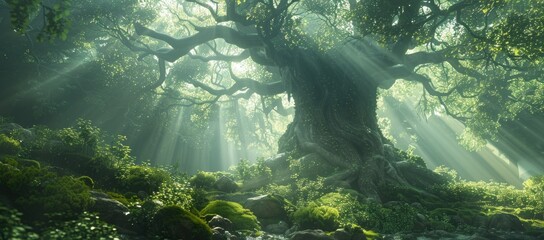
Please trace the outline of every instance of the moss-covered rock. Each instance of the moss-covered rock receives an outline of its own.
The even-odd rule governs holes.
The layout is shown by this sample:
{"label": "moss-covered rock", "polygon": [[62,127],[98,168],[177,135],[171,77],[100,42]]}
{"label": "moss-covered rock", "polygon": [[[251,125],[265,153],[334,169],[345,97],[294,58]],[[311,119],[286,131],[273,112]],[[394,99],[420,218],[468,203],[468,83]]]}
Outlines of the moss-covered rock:
{"label": "moss-covered rock", "polygon": [[242,205],[238,204],[238,203],[220,200],[216,200],[210,202],[205,208],[201,210],[201,215],[208,215],[210,214],[215,215],[219,215],[223,217],[227,218],[232,221],[234,230],[260,230],[260,225],[258,221],[256,216],[248,209],[244,209]]}
{"label": "moss-covered rock", "polygon": [[185,210],[178,206],[167,206],[162,208],[154,215],[153,222],[155,232],[161,237],[171,239],[198,240],[202,240],[211,239],[212,235],[211,228],[201,219],[197,216]]}
{"label": "moss-covered rock", "polygon": [[17,155],[22,149],[19,141],[8,136],[4,134],[0,134],[0,155],[5,155],[3,154],[10,155]]}
{"label": "moss-covered rock", "polygon": [[321,229],[327,231],[332,231],[337,229],[340,224],[339,220],[340,216],[338,209],[332,207],[326,206],[319,206],[315,203],[311,203],[307,206],[299,209],[293,214],[293,221],[303,229]]}

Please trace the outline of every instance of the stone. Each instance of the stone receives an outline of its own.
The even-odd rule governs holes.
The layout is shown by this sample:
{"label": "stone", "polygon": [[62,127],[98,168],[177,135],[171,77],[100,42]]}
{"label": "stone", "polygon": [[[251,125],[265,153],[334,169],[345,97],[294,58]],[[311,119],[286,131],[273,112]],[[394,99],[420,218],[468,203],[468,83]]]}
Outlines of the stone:
{"label": "stone", "polygon": [[154,232],[158,234],[161,239],[174,239],[197,240],[211,239],[213,236],[213,231],[201,218],[184,209],[179,206],[171,205],[162,208],[155,213],[152,221]]}
{"label": "stone", "polygon": [[343,228],[339,228],[341,229],[337,229],[332,235],[334,239],[335,240],[366,240],[366,237],[362,229],[361,228],[357,228],[353,229],[350,231]]}
{"label": "stone", "polygon": [[219,215],[215,215],[208,221],[208,225],[213,228],[220,228],[226,230],[232,230],[232,225],[233,227],[232,221]]}
{"label": "stone", "polygon": [[95,212],[99,215],[102,220],[106,222],[117,226],[121,228],[130,228],[131,225],[129,219],[129,209],[124,205],[120,202],[112,198],[108,195],[104,193],[95,191],[90,191],[91,195],[91,199],[94,201],[94,205],[89,209],[91,212]]}
{"label": "stone", "polygon": [[228,193],[232,193],[238,190],[239,187],[238,186],[236,182],[232,179],[226,176],[221,176],[215,181],[214,186],[217,190]]}
{"label": "stone", "polygon": [[278,197],[270,195],[262,195],[256,197],[248,198],[244,205],[245,207],[249,209],[260,219],[271,219],[286,220],[287,214],[285,210],[283,201]]}
{"label": "stone", "polygon": [[351,234],[344,229],[337,229],[333,234],[333,236],[334,240],[351,240]]}
{"label": "stone", "polygon": [[330,236],[326,235],[326,233],[321,230],[312,230],[308,230],[298,231],[291,234],[289,239],[292,240],[334,240],[334,238]]}
{"label": "stone", "polygon": [[488,229],[495,229],[503,231],[521,231],[525,230],[520,220],[515,216],[511,214],[501,213],[493,215],[492,215],[489,220],[487,226]]}
{"label": "stone", "polygon": [[289,227],[287,223],[283,221],[279,221],[278,223],[272,224],[267,225],[264,229],[264,231],[273,234],[284,234],[289,228]]}

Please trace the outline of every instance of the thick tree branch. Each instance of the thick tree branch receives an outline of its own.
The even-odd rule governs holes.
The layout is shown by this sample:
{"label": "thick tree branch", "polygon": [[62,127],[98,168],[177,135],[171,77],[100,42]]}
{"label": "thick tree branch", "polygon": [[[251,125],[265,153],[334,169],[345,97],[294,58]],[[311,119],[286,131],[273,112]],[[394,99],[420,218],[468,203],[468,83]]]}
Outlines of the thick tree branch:
{"label": "thick tree branch", "polygon": [[235,75],[232,70],[232,68],[229,68],[229,72],[231,77],[236,83],[240,84],[254,92],[262,96],[271,95],[276,95],[285,91],[286,90],[283,81],[278,81],[270,83],[262,83],[258,81],[248,78],[240,78]]}
{"label": "thick tree branch", "polygon": [[406,55],[404,59],[405,64],[408,68],[413,69],[418,66],[424,64],[434,63],[434,64],[443,62],[447,59],[446,55],[449,51],[448,49],[444,49],[442,50],[430,52],[418,52]]}
{"label": "thick tree branch", "polygon": [[225,55],[217,51],[212,49],[213,50],[215,55],[211,56],[204,56],[196,55],[189,53],[188,56],[194,59],[200,60],[204,62],[215,61],[236,62],[240,62],[250,57],[250,52],[249,50],[245,50],[239,54],[237,55]]}
{"label": "thick tree branch", "polygon": [[165,42],[173,48],[168,51],[159,53],[155,52],[154,55],[167,61],[171,62],[175,61],[181,57],[186,55],[197,46],[216,39],[222,39],[229,43],[244,49],[264,46],[262,40],[256,35],[243,34],[229,27],[219,25],[208,27],[197,28],[197,33],[191,36],[185,38],[177,39],[165,34],[157,32],[145,27],[138,23],[134,23],[137,35],[147,36]]}

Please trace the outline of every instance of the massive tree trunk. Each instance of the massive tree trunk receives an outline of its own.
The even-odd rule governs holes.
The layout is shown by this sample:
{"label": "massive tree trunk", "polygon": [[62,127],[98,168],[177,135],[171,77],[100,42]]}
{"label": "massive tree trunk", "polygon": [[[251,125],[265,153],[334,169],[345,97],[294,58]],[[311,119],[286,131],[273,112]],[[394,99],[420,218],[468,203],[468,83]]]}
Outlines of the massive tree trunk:
{"label": "massive tree trunk", "polygon": [[377,55],[365,55],[365,61],[357,61],[345,55],[362,56],[348,51],[333,51],[327,54],[322,54],[308,50],[300,50],[290,55],[289,63],[285,67],[284,77],[289,85],[290,93],[295,102],[295,118],[279,142],[279,152],[285,152],[296,158],[302,158],[311,154],[316,155],[328,164],[337,169],[333,175],[327,177],[328,183],[353,188],[365,195],[372,198],[379,199],[378,187],[388,181],[404,184],[408,182],[397,173],[396,159],[392,159],[391,148],[384,149],[384,139],[378,126],[376,114],[378,86],[380,82],[375,73],[386,69],[381,67],[384,63]]}

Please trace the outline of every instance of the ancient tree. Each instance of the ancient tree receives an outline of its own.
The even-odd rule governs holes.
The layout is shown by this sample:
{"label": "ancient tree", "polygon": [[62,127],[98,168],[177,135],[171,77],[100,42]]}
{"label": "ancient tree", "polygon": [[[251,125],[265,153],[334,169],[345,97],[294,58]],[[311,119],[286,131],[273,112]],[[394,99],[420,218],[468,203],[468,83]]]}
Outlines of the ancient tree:
{"label": "ancient tree", "polygon": [[[544,52],[542,5],[539,1],[526,2],[497,0],[411,0],[401,1],[379,0],[320,1],[306,0],[233,0],[217,1],[188,0],[180,2],[179,20],[184,26],[185,36],[175,37],[139,23],[134,23],[134,34],[118,30],[117,35],[131,50],[141,53],[140,57],[153,56],[158,60],[159,78],[150,88],[160,87],[166,81],[169,63],[185,58],[230,62],[250,59],[271,73],[273,81],[265,81],[241,77],[230,71],[231,86],[221,87],[189,77],[185,81],[215,97],[211,102],[221,97],[257,94],[267,96],[286,93],[295,104],[295,117],[280,141],[279,151],[296,158],[313,155],[338,170],[329,178],[330,183],[351,187],[368,196],[379,198],[378,186],[387,182],[402,184],[413,184],[407,168],[381,133],[376,120],[376,100],[379,88],[388,89],[397,79],[419,83],[424,91],[424,106],[441,111],[463,121],[475,131],[484,131],[502,118],[515,118],[517,108],[538,108],[538,104],[524,96],[543,90],[539,64]],[[236,54],[225,53],[220,46],[236,47]],[[150,42],[167,44],[166,48],[150,47]],[[205,45],[209,51],[199,51]]]}

